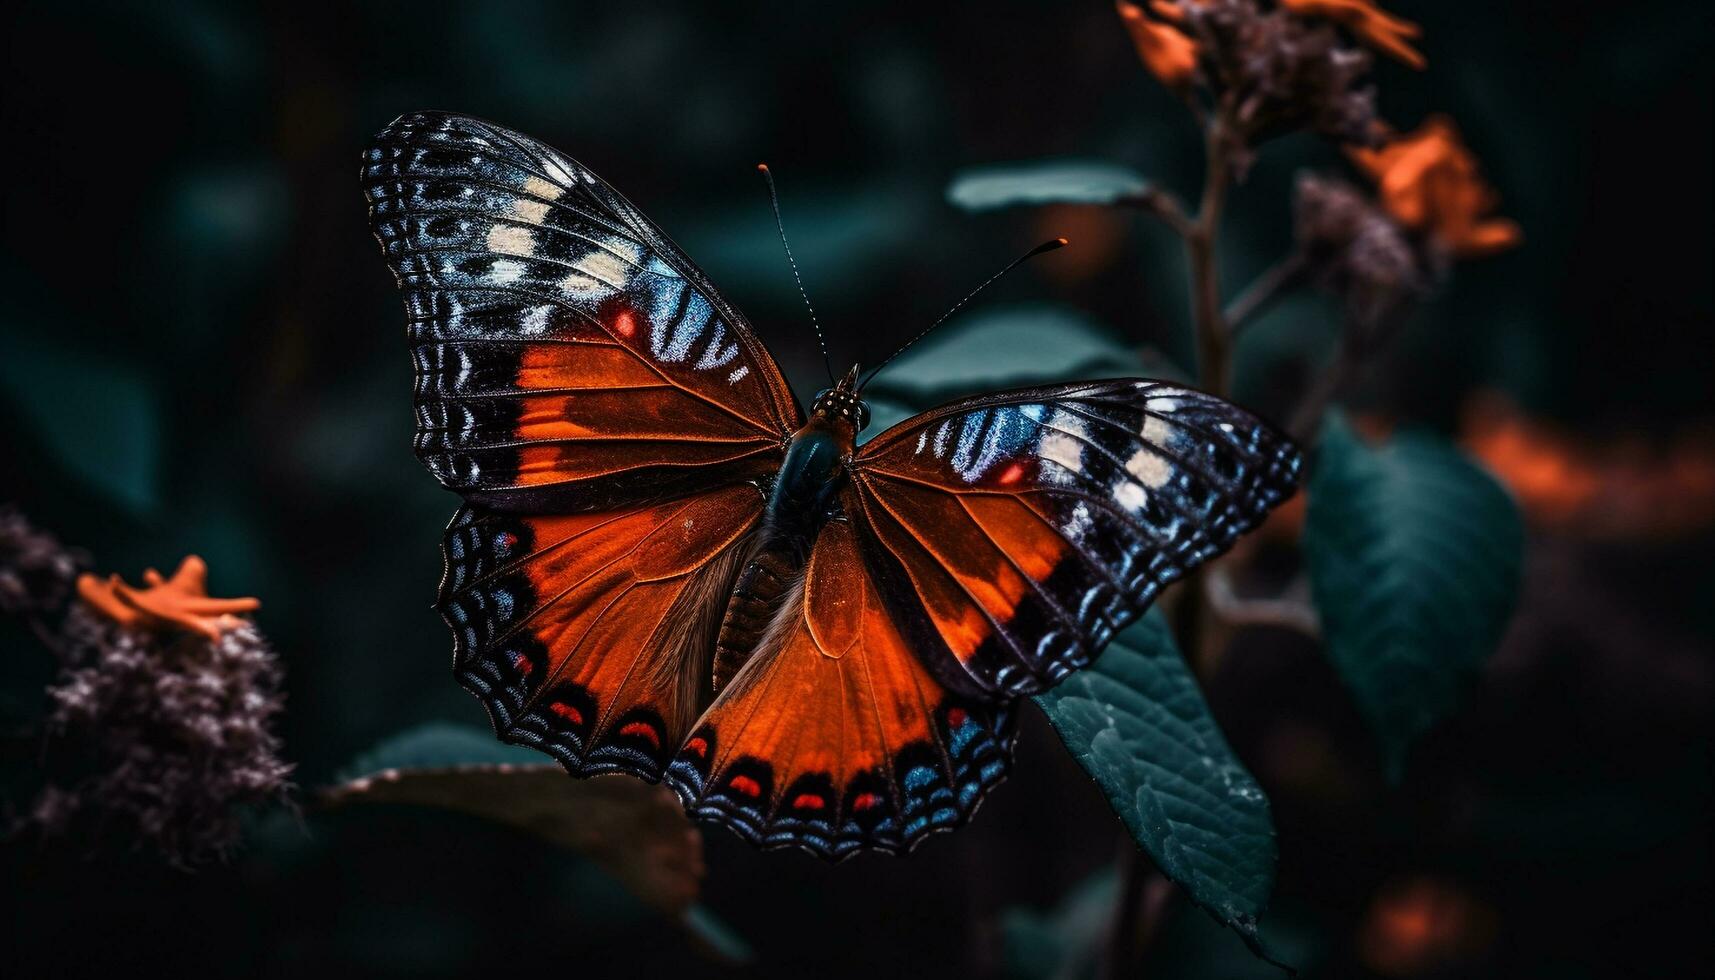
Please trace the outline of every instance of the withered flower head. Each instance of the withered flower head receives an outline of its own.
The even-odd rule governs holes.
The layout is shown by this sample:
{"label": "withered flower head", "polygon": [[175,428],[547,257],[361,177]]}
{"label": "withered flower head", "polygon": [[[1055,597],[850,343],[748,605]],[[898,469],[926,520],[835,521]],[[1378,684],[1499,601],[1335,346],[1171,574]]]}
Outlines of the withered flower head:
{"label": "withered flower head", "polygon": [[1484,257],[1517,246],[1523,237],[1517,224],[1508,219],[1487,217],[1498,204],[1498,194],[1482,179],[1475,156],[1470,152],[1450,118],[1433,115],[1415,132],[1391,137],[1376,149],[1352,148],[1349,152],[1353,163],[1376,183],[1378,196],[1384,208],[1405,227],[1428,236],[1455,258]]}
{"label": "withered flower head", "polygon": [[81,554],[64,546],[53,535],[35,527],[12,507],[0,508],[0,613],[37,615],[58,611],[70,596],[78,571],[85,561]]}
{"label": "withered flower head", "polygon": [[1427,63],[1423,55],[1411,46],[1409,42],[1421,36],[1421,29],[1417,24],[1379,10],[1370,0],[1279,0],[1280,6],[1302,17],[1323,19],[1343,26],[1365,44],[1388,55],[1412,68],[1422,70]]}
{"label": "withered flower head", "polygon": [[1342,141],[1369,144],[1375,118],[1373,90],[1359,84],[1372,65],[1370,53],[1348,45],[1339,32],[1341,28],[1363,43],[1418,68],[1425,59],[1407,42],[1421,33],[1415,24],[1382,12],[1369,0],[1152,0],[1146,9],[1126,0],[1119,0],[1116,7],[1146,67],[1165,84],[1188,93],[1197,84],[1228,109],[1235,132],[1223,134],[1242,167],[1245,147],[1275,135],[1306,128]]}
{"label": "withered flower head", "polygon": [[49,747],[57,777],[36,801],[30,816],[43,833],[91,845],[114,840],[153,845],[174,863],[188,866],[227,854],[240,835],[239,807],[284,801],[291,767],[279,758],[281,743],[269,726],[282,707],[281,672],[274,653],[254,625],[233,615],[256,607],[256,600],[212,600],[205,595],[206,565],[188,559],[170,580],[151,574],[144,590],[86,576],[79,589],[89,601],[73,604],[62,631],[60,675],[50,688]]}
{"label": "withered flower head", "polygon": [[1171,88],[1179,89],[1190,85],[1196,73],[1198,54],[1197,45],[1173,24],[1148,16],[1143,9],[1125,0],[1117,0],[1116,8],[1131,37],[1142,63],[1159,81]]}
{"label": "withered flower head", "polygon": [[1360,326],[1374,326],[1403,305],[1427,292],[1432,278],[1426,260],[1404,229],[1359,189],[1341,180],[1305,173],[1298,177],[1295,198],[1295,236],[1315,282],[1345,299],[1352,319]]}

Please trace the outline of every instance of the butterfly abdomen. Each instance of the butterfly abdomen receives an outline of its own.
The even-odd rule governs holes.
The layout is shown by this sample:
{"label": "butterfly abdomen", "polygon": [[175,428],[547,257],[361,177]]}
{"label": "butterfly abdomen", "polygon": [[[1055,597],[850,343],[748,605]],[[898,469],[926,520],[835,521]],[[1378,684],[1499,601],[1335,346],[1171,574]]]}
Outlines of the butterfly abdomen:
{"label": "butterfly abdomen", "polygon": [[770,494],[753,554],[738,577],[717,639],[713,671],[713,687],[718,693],[756,651],[784,595],[802,576],[807,557],[821,524],[825,521],[840,478],[840,460],[851,452],[849,428],[836,430],[815,419],[794,436]]}
{"label": "butterfly abdomen", "polygon": [[713,685],[716,692],[724,688],[757,648],[781,599],[802,574],[803,562],[799,548],[786,540],[763,541],[759,550],[739,575],[716,641],[713,669]]}

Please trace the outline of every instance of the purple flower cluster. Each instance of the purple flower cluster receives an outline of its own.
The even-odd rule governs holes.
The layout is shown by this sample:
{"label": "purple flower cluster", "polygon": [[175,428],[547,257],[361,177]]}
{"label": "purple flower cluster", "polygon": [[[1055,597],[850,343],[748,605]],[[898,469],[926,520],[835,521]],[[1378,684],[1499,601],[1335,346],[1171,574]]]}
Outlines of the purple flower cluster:
{"label": "purple flower cluster", "polygon": [[1345,43],[1331,24],[1309,21],[1278,7],[1266,8],[1253,0],[1204,0],[1178,5],[1185,32],[1204,54],[1205,74],[1216,97],[1232,106],[1231,118],[1238,131],[1223,134],[1240,173],[1244,172],[1255,143],[1292,131],[1309,129],[1338,140],[1363,144],[1373,142],[1376,116],[1374,88],[1360,83],[1372,66],[1372,55]]}
{"label": "purple flower cluster", "polygon": [[272,648],[248,620],[219,631],[213,639],[195,631],[120,625],[83,601],[69,601],[79,559],[10,510],[0,515],[0,610],[45,618],[65,611],[56,631],[41,630],[61,662],[58,675],[47,691],[50,703],[45,734],[48,781],[16,827],[91,850],[107,846],[155,849],[174,865],[188,867],[226,856],[239,840],[243,808],[288,802],[290,765],[280,759],[281,742],[271,726],[282,709],[281,669]]}
{"label": "purple flower cluster", "polygon": [[16,615],[37,615],[62,609],[72,592],[77,575],[88,562],[80,553],[65,547],[51,534],[34,527],[19,512],[9,507],[0,507],[0,613]]}
{"label": "purple flower cluster", "polygon": [[63,671],[48,693],[54,702],[48,727],[56,741],[79,754],[88,774],[67,786],[50,786],[36,806],[32,817],[49,835],[88,834],[99,840],[114,835],[154,846],[175,863],[189,865],[226,855],[239,837],[241,807],[284,802],[291,766],[280,760],[281,742],[269,726],[282,707],[281,671],[274,653],[252,624],[232,628],[214,642],[192,633],[154,634],[116,626],[79,605],[66,616]]}
{"label": "purple flower cluster", "polygon": [[1307,173],[1299,175],[1295,196],[1295,235],[1311,276],[1319,285],[1345,298],[1353,323],[1361,329],[1375,328],[1409,301],[1423,297],[1434,278],[1434,257],[1364,192],[1340,179]]}

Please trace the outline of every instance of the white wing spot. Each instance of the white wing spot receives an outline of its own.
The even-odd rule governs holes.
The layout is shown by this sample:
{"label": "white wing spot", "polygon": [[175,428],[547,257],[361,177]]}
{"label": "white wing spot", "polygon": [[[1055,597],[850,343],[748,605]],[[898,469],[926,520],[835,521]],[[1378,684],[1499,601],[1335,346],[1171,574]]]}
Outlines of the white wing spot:
{"label": "white wing spot", "polygon": [[1066,433],[1053,430],[1045,430],[1040,437],[1037,453],[1042,459],[1053,462],[1066,471],[1079,474],[1083,468],[1083,445],[1074,437]]}
{"label": "white wing spot", "polygon": [[629,266],[620,258],[607,251],[597,250],[587,253],[574,263],[574,267],[614,289],[623,289],[626,285],[629,275]]}
{"label": "white wing spot", "polygon": [[728,381],[735,384],[748,375],[749,371],[748,366],[741,366],[732,371],[728,376]]}
{"label": "white wing spot", "polygon": [[551,201],[557,200],[563,193],[563,188],[539,177],[531,176],[524,181],[523,190],[528,194]]}
{"label": "white wing spot", "polygon": [[1141,511],[1147,500],[1147,493],[1142,487],[1135,483],[1128,481],[1122,481],[1115,486],[1113,492],[1113,498],[1122,507],[1129,511],[1136,512]]}
{"label": "white wing spot", "polygon": [[537,336],[546,332],[551,314],[551,308],[546,306],[538,306],[533,308],[520,320],[520,332],[529,336]]}
{"label": "white wing spot", "polygon": [[1153,415],[1146,415],[1141,432],[1141,436],[1145,441],[1164,448],[1172,448],[1177,438],[1178,430],[1175,426]]}
{"label": "white wing spot", "polygon": [[546,202],[529,198],[521,197],[514,200],[511,206],[512,214],[521,220],[531,224],[539,225],[543,223],[548,207]]}
{"label": "white wing spot", "polygon": [[1172,478],[1172,467],[1166,458],[1147,448],[1141,448],[1132,454],[1126,464],[1126,470],[1138,479],[1143,485],[1156,490],[1165,484]]}
{"label": "white wing spot", "polygon": [[535,248],[534,235],[530,229],[513,225],[497,223],[491,227],[486,244],[490,252],[528,257],[533,256]]}
{"label": "white wing spot", "polygon": [[553,161],[546,159],[542,161],[544,169],[550,178],[562,185],[573,183],[575,179]]}

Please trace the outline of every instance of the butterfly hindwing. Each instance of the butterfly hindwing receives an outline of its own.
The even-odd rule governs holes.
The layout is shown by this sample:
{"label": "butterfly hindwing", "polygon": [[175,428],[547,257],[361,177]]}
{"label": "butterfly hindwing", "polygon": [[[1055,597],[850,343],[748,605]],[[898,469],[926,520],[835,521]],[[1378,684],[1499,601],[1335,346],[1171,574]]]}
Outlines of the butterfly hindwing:
{"label": "butterfly hindwing", "polygon": [[914,654],[885,606],[849,523],[836,521],[824,526],[816,540],[802,581],[787,596],[773,627],[752,659],[708,709],[668,770],[667,778],[694,814],[726,823],[752,842],[767,846],[798,846],[824,857],[839,858],[864,848],[903,853],[930,832],[960,825],[1008,770],[1013,737],[1010,706],[973,702],[949,693]]}
{"label": "butterfly hindwing", "polygon": [[467,506],[456,514],[443,539],[446,567],[438,605],[455,635],[455,671],[462,684],[484,703],[501,738],[551,753],[577,776],[620,770],[654,780],[687,733],[705,698],[714,632],[763,501],[755,487],[739,485],[679,500],[605,512],[526,516]]}
{"label": "butterfly hindwing", "polygon": [[436,478],[474,503],[516,511],[600,510],[764,476],[777,466],[784,439],[800,423],[801,411],[773,360],[745,323],[680,251],[627,201],[581,165],[535,140],[469,117],[417,112],[394,120],[365,153],[363,179],[375,234],[404,292],[416,379],[417,453]]}
{"label": "butterfly hindwing", "polygon": [[1003,699],[1042,691],[1093,659],[1114,632],[1136,618],[1164,586],[1228,547],[1294,490],[1301,456],[1289,440],[1249,414],[1214,396],[1163,382],[1128,380],[1027,389],[967,399],[900,423],[859,448],[845,500],[857,523],[872,530],[865,543],[913,642],[947,685],[973,696]]}

